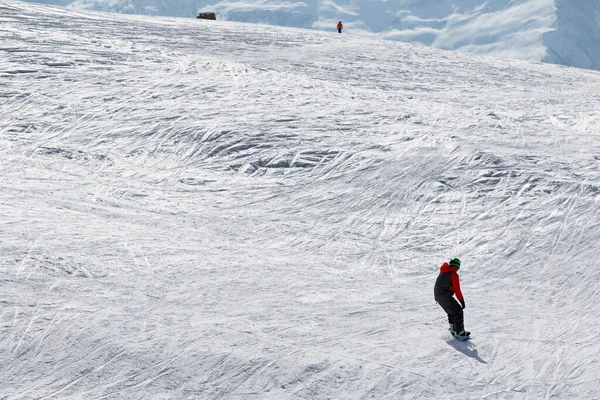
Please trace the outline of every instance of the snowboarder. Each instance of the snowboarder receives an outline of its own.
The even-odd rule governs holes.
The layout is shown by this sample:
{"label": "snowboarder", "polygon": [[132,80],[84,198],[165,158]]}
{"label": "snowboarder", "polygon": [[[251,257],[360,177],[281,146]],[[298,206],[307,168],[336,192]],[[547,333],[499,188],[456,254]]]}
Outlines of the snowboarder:
{"label": "snowboarder", "polygon": [[[461,291],[459,276],[457,272],[459,270],[461,262],[458,258],[453,258],[449,262],[444,262],[440,268],[440,272],[436,281],[434,291],[435,300],[444,310],[448,316],[448,320],[450,325],[450,331],[453,336],[460,340],[465,340],[469,338],[470,332],[464,330],[464,321],[463,310],[465,307],[465,303],[463,295]],[[453,295],[455,295],[458,302],[454,299]]]}
{"label": "snowboarder", "polygon": [[342,21],[339,21],[337,25],[338,33],[342,33],[343,26]]}

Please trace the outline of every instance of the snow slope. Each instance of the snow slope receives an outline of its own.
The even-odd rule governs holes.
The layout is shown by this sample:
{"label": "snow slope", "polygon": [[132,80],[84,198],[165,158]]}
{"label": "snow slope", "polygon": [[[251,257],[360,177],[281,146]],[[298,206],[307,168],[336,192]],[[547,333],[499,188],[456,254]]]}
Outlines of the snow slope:
{"label": "snow slope", "polygon": [[[102,399],[196,398],[289,399],[600,398],[599,262],[600,74],[591,71],[481,57],[400,43],[263,25],[82,12],[8,0],[1,1],[0,12],[0,399]],[[460,257],[467,327],[475,336],[470,342],[458,343],[447,335],[445,316],[432,297],[439,264],[453,256]]]}
{"label": "snow slope", "polygon": [[391,29],[380,37],[391,39],[420,42],[438,48],[534,61],[541,61],[596,70],[600,69],[600,3],[596,1],[580,0],[434,0],[427,1],[414,0],[400,1],[406,9],[397,12],[395,21],[391,25]]}
{"label": "snow slope", "polygon": [[209,0],[27,0],[70,7],[75,9],[183,17],[194,17],[198,10],[215,11],[221,20],[270,24],[283,26],[320,29],[334,31],[338,20],[344,20],[346,33],[425,44],[437,48],[483,54],[505,58],[540,61],[584,68],[600,70],[600,2],[587,0],[362,0],[306,0],[302,1],[262,0],[223,1]]}

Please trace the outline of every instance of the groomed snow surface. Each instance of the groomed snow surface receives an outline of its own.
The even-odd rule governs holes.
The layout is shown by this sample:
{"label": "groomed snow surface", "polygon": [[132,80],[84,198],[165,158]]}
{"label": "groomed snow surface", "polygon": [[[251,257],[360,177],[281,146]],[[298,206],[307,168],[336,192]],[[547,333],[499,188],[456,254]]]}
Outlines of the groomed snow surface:
{"label": "groomed snow surface", "polygon": [[[1,0],[0,21],[0,399],[596,399],[600,398],[600,260],[600,73],[446,52],[419,46],[313,31],[236,23],[88,13],[8,0]],[[445,315],[433,299],[433,287],[441,262],[460,256],[466,325],[474,339],[463,344],[449,337]]]}

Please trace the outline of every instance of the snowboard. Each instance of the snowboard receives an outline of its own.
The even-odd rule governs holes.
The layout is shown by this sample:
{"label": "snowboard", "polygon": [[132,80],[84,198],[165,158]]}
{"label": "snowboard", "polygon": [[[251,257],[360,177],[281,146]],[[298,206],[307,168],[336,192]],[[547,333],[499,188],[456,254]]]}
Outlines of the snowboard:
{"label": "snowboard", "polygon": [[449,329],[449,333],[457,340],[463,342],[471,339],[471,336],[459,336],[455,335],[453,331]]}
{"label": "snowboard", "polygon": [[471,338],[470,334],[469,336],[457,336],[453,335],[453,337],[457,340],[462,342],[467,341],[471,339]]}

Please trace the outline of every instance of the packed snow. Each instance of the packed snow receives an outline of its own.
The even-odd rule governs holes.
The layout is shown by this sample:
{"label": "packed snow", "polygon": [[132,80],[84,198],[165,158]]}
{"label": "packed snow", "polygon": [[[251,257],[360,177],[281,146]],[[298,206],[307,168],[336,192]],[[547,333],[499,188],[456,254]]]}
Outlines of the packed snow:
{"label": "packed snow", "polygon": [[[467,399],[600,398],[600,319],[600,270],[597,255],[600,239],[600,73],[525,61],[510,61],[337,33],[240,23],[85,12],[11,0],[1,0],[0,15],[0,399],[156,399],[161,398],[238,399]],[[460,343],[448,334],[445,314],[432,298],[439,266],[453,256],[462,258],[461,280],[466,302],[465,323],[474,338]]]}
{"label": "packed snow", "polygon": [[54,0],[26,0],[71,7],[77,9],[193,18],[199,10],[216,12],[220,20],[258,23],[335,31],[338,20],[343,20],[346,34],[421,43],[432,47],[488,55],[503,58],[545,62],[590,69],[600,70],[600,2],[587,0],[330,0],[285,1],[281,0]]}

